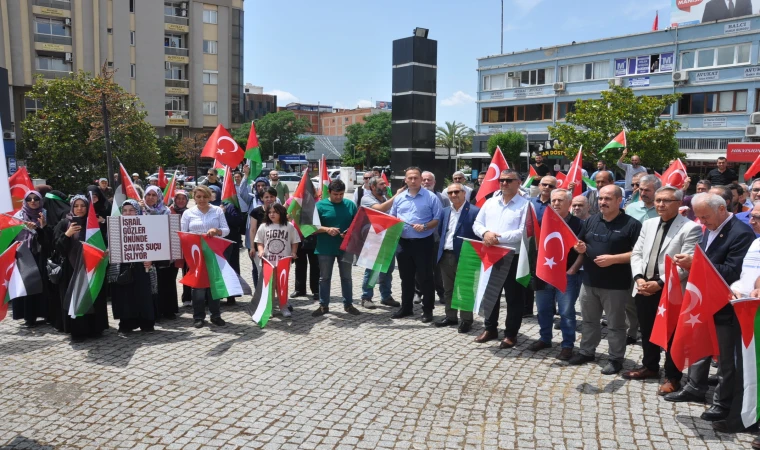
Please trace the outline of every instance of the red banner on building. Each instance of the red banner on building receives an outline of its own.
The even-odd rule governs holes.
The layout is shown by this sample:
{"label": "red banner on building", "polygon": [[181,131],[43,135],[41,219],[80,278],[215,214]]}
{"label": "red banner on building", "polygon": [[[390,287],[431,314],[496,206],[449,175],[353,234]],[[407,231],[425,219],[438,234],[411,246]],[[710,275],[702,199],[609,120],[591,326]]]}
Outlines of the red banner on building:
{"label": "red banner on building", "polygon": [[746,162],[753,162],[760,154],[760,142],[748,142],[744,143],[729,143],[727,147],[727,152],[726,157],[728,162],[735,162],[739,163]]}

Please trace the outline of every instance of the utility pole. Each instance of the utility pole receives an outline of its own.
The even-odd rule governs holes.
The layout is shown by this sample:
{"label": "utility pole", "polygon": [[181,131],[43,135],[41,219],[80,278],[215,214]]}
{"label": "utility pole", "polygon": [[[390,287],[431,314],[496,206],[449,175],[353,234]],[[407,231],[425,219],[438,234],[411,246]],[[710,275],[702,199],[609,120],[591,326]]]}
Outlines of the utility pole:
{"label": "utility pole", "polygon": [[[110,143],[110,130],[108,114],[106,102],[106,96],[104,91],[102,94],[102,112],[104,127],[104,135],[107,163],[108,177],[110,178],[114,172],[113,169],[113,163],[111,150]],[[119,171],[119,179],[121,176],[121,171]]]}

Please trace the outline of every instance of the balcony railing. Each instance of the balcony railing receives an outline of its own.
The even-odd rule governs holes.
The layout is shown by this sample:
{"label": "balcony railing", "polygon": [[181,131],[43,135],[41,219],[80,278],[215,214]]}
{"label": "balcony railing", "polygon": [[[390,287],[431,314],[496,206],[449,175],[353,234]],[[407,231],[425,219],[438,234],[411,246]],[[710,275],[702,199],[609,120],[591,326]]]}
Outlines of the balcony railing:
{"label": "balcony railing", "polygon": [[71,10],[71,3],[66,1],[52,0],[34,0],[34,5],[44,7],[48,7],[66,10]]}
{"label": "balcony railing", "polygon": [[55,79],[67,77],[73,72],[69,71],[63,71],[51,70],[35,69],[35,73],[40,74],[46,79]]}
{"label": "balcony railing", "polygon": [[171,110],[165,110],[165,115],[166,125],[179,126],[185,126],[189,125],[189,111]]}
{"label": "balcony railing", "polygon": [[169,23],[183,25],[189,25],[189,19],[185,17],[166,15],[164,16],[165,22],[165,23]]}
{"label": "balcony railing", "polygon": [[185,48],[169,47],[165,46],[165,55],[180,56],[189,56],[189,49]]}
{"label": "balcony railing", "polygon": [[72,45],[72,38],[69,36],[62,36],[42,34],[38,34],[34,33],[34,41],[37,42],[54,44],[67,45]]}
{"label": "balcony railing", "polygon": [[725,150],[729,143],[738,142],[742,142],[743,138],[678,138],[677,141],[680,150]]}
{"label": "balcony railing", "polygon": [[165,79],[165,87],[190,88],[189,87],[189,80],[166,79]]}

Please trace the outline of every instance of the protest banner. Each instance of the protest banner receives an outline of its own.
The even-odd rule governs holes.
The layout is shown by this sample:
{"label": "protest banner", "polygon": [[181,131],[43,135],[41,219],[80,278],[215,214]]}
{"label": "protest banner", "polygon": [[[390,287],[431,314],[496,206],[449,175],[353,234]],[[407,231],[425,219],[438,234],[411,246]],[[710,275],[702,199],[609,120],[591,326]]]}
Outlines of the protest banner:
{"label": "protest banner", "polygon": [[154,216],[128,216],[108,217],[108,234],[110,263],[127,263],[149,261],[158,261],[182,259],[181,247],[177,233],[180,229],[180,215],[156,215]]}

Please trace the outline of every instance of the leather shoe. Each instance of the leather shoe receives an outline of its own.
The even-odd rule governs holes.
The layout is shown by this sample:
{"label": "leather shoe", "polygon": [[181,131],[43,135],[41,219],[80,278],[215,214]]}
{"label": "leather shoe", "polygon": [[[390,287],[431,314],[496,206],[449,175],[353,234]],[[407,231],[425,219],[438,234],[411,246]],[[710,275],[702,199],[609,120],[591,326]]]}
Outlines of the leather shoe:
{"label": "leather shoe", "polygon": [[706,401],[704,395],[697,395],[685,390],[680,390],[680,391],[668,394],[664,396],[665,401],[678,402],[686,402],[705,403]]}
{"label": "leather shoe", "polygon": [[457,319],[450,319],[447,317],[435,323],[436,328],[437,327],[456,326],[457,326],[459,322],[458,321]]}
{"label": "leather shoe", "polygon": [[528,350],[534,351],[534,352],[549,348],[551,348],[551,344],[545,342],[541,340],[539,340],[529,345]]}
{"label": "leather shoe", "polygon": [[433,316],[432,311],[428,311],[430,312],[423,312],[421,320],[422,323],[429,323],[433,321]]}
{"label": "leather shoe", "polygon": [[571,365],[580,365],[584,364],[588,362],[592,362],[595,360],[595,356],[591,356],[585,355],[579,352],[573,356],[567,361]]}
{"label": "leather shoe", "polygon": [[626,345],[633,345],[637,343],[638,339],[630,336],[627,336],[626,339]]}
{"label": "leather shoe", "polygon": [[719,383],[719,378],[717,374],[713,375],[710,375],[708,378],[707,382],[708,386],[717,386]]}
{"label": "leather shoe", "polygon": [[505,337],[501,342],[499,348],[502,349],[506,349],[513,348],[516,344],[517,342],[516,338]]}
{"label": "leather shoe", "polygon": [[557,357],[558,360],[565,361],[569,361],[571,357],[572,359],[573,353],[573,349],[571,348],[562,348],[560,352]]}
{"label": "leather shoe", "polygon": [[623,373],[622,376],[623,378],[628,379],[640,380],[652,378],[659,378],[659,371],[651,370],[645,367],[641,367],[643,368],[628,371]]}
{"label": "leather shoe", "polygon": [[412,316],[415,314],[411,311],[406,311],[402,309],[400,309],[394,313],[390,318],[397,319],[403,318],[407,317]]}
{"label": "leather shoe", "polygon": [[461,321],[458,327],[458,332],[461,333],[467,333],[471,330],[472,326],[472,322],[470,321]]}
{"label": "leather shoe", "polygon": [[713,405],[701,414],[701,419],[712,422],[722,420],[728,417],[729,410],[718,405]]}
{"label": "leather shoe", "polygon": [[622,363],[618,361],[608,361],[607,365],[600,371],[603,375],[612,375],[618,373],[622,368]]}
{"label": "leather shoe", "polygon": [[484,330],[483,333],[478,336],[475,340],[475,342],[480,343],[484,343],[498,338],[498,332],[494,330]]}
{"label": "leather shoe", "polygon": [[664,383],[659,387],[657,394],[661,396],[664,396],[668,394],[673,393],[680,390],[681,386],[680,381],[674,380],[666,379]]}
{"label": "leather shoe", "polygon": [[306,292],[296,291],[295,291],[290,294],[290,298],[294,298],[307,295],[306,294]]}
{"label": "leather shoe", "polygon": [[[720,420],[712,422],[712,426],[713,430],[718,432],[725,433],[737,433],[741,432],[750,431],[742,426],[738,427],[740,428],[735,428],[730,426],[728,421],[724,420]],[[752,448],[756,448],[753,441]]]}

